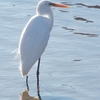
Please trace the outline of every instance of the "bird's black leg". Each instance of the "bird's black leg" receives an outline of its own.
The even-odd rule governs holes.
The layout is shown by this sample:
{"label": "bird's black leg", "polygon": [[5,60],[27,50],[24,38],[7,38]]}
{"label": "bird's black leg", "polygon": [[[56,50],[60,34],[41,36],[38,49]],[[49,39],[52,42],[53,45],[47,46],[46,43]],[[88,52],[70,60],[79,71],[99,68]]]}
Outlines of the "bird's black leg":
{"label": "bird's black leg", "polygon": [[28,76],[26,76],[26,83],[27,89],[29,92],[28,80]]}
{"label": "bird's black leg", "polygon": [[37,74],[36,72],[37,76],[37,94],[40,100],[42,100],[40,94],[39,81],[39,73],[40,61],[40,57],[38,61]]}

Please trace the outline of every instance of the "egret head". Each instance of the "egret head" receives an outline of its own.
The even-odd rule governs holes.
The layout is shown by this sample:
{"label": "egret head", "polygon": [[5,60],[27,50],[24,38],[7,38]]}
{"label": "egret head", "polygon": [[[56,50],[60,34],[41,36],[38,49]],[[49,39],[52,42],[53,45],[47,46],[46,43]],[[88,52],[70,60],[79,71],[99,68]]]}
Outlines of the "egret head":
{"label": "egret head", "polygon": [[62,4],[60,4],[54,3],[50,1],[44,0],[42,0],[38,3],[36,13],[40,15],[45,15],[49,13],[50,11],[51,13],[51,7],[54,7],[52,6],[57,7],[68,8],[70,7]]}
{"label": "egret head", "polygon": [[42,0],[38,3],[36,13],[40,15],[44,15],[48,13],[49,11],[50,13],[51,8],[50,7],[51,5],[49,4],[53,2],[50,1]]}

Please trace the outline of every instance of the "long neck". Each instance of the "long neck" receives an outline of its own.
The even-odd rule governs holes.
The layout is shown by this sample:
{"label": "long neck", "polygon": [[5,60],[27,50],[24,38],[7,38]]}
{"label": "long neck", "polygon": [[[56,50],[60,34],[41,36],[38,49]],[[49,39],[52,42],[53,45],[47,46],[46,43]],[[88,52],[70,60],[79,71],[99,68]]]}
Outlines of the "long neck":
{"label": "long neck", "polygon": [[37,9],[37,12],[36,12],[38,16],[42,16],[47,18],[49,21],[48,20],[50,27],[50,31],[52,29],[53,25],[53,21],[54,21],[53,17],[53,13],[51,9],[52,8],[49,9],[45,12],[44,10],[42,13],[40,9]]}
{"label": "long neck", "polygon": [[51,9],[50,9],[48,13],[47,12],[46,16],[50,21],[49,20],[50,24],[50,31],[52,29],[54,20],[53,15],[53,13]]}

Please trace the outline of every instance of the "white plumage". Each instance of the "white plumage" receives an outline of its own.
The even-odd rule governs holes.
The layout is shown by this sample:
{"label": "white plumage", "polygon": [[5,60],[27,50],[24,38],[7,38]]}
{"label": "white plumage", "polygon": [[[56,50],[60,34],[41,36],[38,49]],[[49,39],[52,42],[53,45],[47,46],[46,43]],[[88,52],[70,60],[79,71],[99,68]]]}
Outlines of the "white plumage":
{"label": "white plumage", "polygon": [[50,6],[54,6],[65,7],[67,8],[69,6],[66,6],[58,4],[53,3],[49,1],[41,0],[38,4],[36,10],[36,15],[31,18],[26,25],[22,32],[19,44],[18,50],[20,58],[20,69],[22,76],[27,76],[29,72],[29,71],[31,68],[35,63],[41,56],[43,53],[48,42],[49,36],[50,36],[50,32],[52,28],[53,24],[53,14],[51,9]]}

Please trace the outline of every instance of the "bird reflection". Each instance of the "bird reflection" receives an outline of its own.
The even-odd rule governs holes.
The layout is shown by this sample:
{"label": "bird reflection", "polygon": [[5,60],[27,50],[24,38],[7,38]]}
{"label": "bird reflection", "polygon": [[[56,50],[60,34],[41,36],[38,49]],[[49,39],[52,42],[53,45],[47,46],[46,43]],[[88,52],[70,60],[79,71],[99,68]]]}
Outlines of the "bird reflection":
{"label": "bird reflection", "polygon": [[27,90],[24,90],[20,95],[20,100],[39,100],[39,98],[38,97],[30,96]]}

